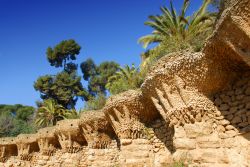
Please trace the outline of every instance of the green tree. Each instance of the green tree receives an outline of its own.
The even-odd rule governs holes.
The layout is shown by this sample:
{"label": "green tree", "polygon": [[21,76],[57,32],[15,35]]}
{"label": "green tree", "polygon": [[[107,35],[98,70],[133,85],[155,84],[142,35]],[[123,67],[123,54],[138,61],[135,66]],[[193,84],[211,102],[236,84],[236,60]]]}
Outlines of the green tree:
{"label": "green tree", "polygon": [[21,133],[34,133],[36,129],[36,126],[33,125],[33,121],[35,112],[35,110],[33,107],[29,106],[25,106],[18,104],[16,105],[0,105],[0,137],[16,136]]}
{"label": "green tree", "polygon": [[145,25],[152,27],[154,30],[151,34],[144,36],[139,39],[139,43],[142,43],[144,48],[147,48],[148,45],[152,43],[157,43],[161,42],[167,38],[171,38],[175,36],[181,37],[183,41],[184,40],[188,38],[193,38],[197,36],[203,32],[209,30],[213,25],[215,14],[210,12],[207,10],[208,6],[211,2],[211,0],[204,0],[202,6],[191,16],[186,16],[186,12],[189,6],[189,0],[184,0],[184,2],[181,11],[179,15],[177,15],[177,13],[173,6],[172,0],[170,2],[170,10],[166,7],[161,7],[162,15],[150,16],[149,17],[149,21],[145,22]]}
{"label": "green tree", "polygon": [[[106,85],[108,81],[108,78],[115,74],[117,72],[119,65],[116,63],[112,61],[110,62],[107,61],[100,64],[101,65],[96,65],[92,59],[88,59],[80,64],[82,65],[80,66],[82,71],[84,80],[88,81],[88,88],[89,94],[93,95],[91,96],[97,96],[99,94],[106,94]],[[92,102],[93,100],[94,97],[92,98]]]}
{"label": "green tree", "polygon": [[136,68],[133,63],[132,67],[131,67],[127,65],[124,68],[120,67],[119,66],[119,71],[116,72],[113,76],[109,77],[106,87],[110,92],[112,94],[117,94],[124,91],[131,89],[136,89],[140,87],[143,81],[143,78],[139,70],[139,68]]}
{"label": "green tree", "polygon": [[96,75],[97,67],[93,60],[89,58],[90,59],[88,59],[85,61],[81,63],[80,67],[83,74],[83,79],[87,81],[88,81],[90,77]]}
{"label": "green tree", "polygon": [[34,120],[27,122],[17,119],[13,119],[13,127],[10,132],[10,135],[8,136],[16,136],[20,134],[26,134],[35,133],[37,129],[36,125],[34,124]]}
{"label": "green tree", "polygon": [[22,106],[16,110],[15,115],[16,113],[16,118],[20,120],[22,120],[26,122],[27,122],[32,119],[33,114],[34,116],[35,109],[34,107],[28,106]]}
{"label": "green tree", "polygon": [[76,60],[76,57],[80,52],[81,47],[72,39],[68,40],[64,40],[62,41],[57,45],[53,48],[52,47],[48,47],[47,52],[47,58],[51,66],[60,67],[64,67],[64,70],[67,71],[75,70],[76,68],[75,64],[71,63],[67,63],[67,61],[72,60]]}
{"label": "green tree", "polygon": [[40,95],[43,100],[49,99],[53,99],[59,104],[68,109],[74,108],[75,104],[79,98],[86,100],[88,99],[88,93],[81,83],[81,77],[77,75],[77,64],[71,62],[76,59],[76,57],[80,52],[81,47],[73,40],[64,40],[58,44],[53,48],[49,47],[47,50],[47,58],[51,66],[59,67],[63,67],[63,71],[58,73],[55,75],[45,75],[38,78],[34,85],[35,90],[40,92]]}
{"label": "green tree", "polygon": [[106,96],[104,95],[105,94],[99,93],[94,97],[92,97],[85,103],[83,111],[95,110],[99,110],[99,109],[103,108],[106,102]]}
{"label": "green tree", "polygon": [[0,137],[11,136],[10,133],[11,129],[13,129],[13,116],[12,118],[11,113],[7,112],[1,112],[0,115]]}
{"label": "green tree", "polygon": [[37,113],[37,118],[35,122],[38,126],[44,127],[52,125],[56,125],[57,121],[63,120],[64,119],[70,116],[71,114],[68,109],[67,111],[62,105],[56,103],[56,101],[52,99],[46,99],[48,100],[43,100],[45,101],[41,104],[43,105],[39,107]]}
{"label": "green tree", "polygon": [[50,98],[54,99],[57,103],[61,104],[63,107],[68,108],[74,108],[75,104],[78,99],[78,97],[82,98],[85,100],[89,99],[88,98],[88,94],[81,84],[81,77],[77,76],[76,73],[70,73],[63,71],[54,76],[50,75],[40,76],[34,84],[34,88],[41,93],[41,98],[45,100]]}
{"label": "green tree", "polygon": [[79,112],[74,108],[72,109],[71,109],[67,111],[66,112],[66,118],[69,119],[78,119],[79,117]]}
{"label": "green tree", "polygon": [[149,16],[149,21],[145,22],[145,25],[150,26],[154,31],[150,34],[142,37],[137,41],[142,44],[145,49],[151,44],[155,43],[158,44],[155,48],[151,49],[142,55],[143,60],[156,59],[168,53],[177,51],[185,49],[190,49],[195,51],[199,51],[203,45],[205,40],[212,32],[213,27],[216,16],[216,13],[210,12],[208,11],[208,7],[212,0],[203,0],[203,3],[199,9],[191,16],[186,16],[187,10],[190,4],[189,0],[184,0],[180,13],[178,15],[173,6],[172,0],[170,2],[170,9],[166,7],[160,7],[162,13],[161,15]]}

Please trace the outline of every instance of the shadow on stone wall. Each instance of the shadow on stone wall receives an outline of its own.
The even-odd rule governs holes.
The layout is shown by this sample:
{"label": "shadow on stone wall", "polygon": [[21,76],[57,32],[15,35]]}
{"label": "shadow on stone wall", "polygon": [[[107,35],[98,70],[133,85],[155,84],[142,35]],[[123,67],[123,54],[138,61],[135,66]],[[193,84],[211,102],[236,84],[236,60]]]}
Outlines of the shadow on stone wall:
{"label": "shadow on stone wall", "polygon": [[223,91],[218,92],[214,97],[213,99],[216,106],[219,111],[220,111],[221,115],[217,117],[217,125],[218,123],[217,129],[219,133],[219,135],[223,138],[233,137],[239,134],[243,134],[249,132],[250,132],[250,72],[248,71],[239,76],[239,78],[228,87]]}

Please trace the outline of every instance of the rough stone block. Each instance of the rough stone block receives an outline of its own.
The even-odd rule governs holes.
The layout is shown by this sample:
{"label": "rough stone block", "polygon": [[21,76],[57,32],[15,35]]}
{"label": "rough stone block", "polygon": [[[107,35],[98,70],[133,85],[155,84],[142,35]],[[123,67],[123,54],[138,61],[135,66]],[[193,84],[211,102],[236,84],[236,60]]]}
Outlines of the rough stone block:
{"label": "rough stone block", "polygon": [[231,123],[227,120],[224,119],[220,121],[219,124],[225,126],[225,125],[229,125]]}
{"label": "rough stone block", "polygon": [[197,148],[196,147],[196,143],[194,139],[190,139],[186,138],[185,139],[181,138],[178,138],[174,140],[174,147],[177,149],[185,149],[189,150]]}
{"label": "rough stone block", "polygon": [[217,136],[219,135],[214,134],[212,135],[205,136],[199,137],[197,137],[197,145],[201,148],[218,148],[220,147],[220,143],[221,139]]}
{"label": "rough stone block", "polygon": [[129,145],[132,144],[132,139],[121,139],[121,144],[125,146],[125,145]]}
{"label": "rough stone block", "polygon": [[227,134],[231,137],[233,137],[237,135],[239,133],[235,130],[228,130],[230,131],[226,131],[226,135]]}
{"label": "rough stone block", "polygon": [[221,104],[219,108],[219,110],[224,111],[229,110],[230,106],[227,104]]}
{"label": "rough stone block", "polygon": [[235,127],[231,125],[227,125],[225,128],[227,129],[225,130],[234,130],[235,128]]}
{"label": "rough stone block", "polygon": [[221,150],[217,151],[217,155],[216,153],[217,157],[217,162],[220,163],[225,163],[225,164],[229,163],[229,158],[226,151],[224,150]]}
{"label": "rough stone block", "polygon": [[239,123],[242,122],[241,117],[240,116],[236,116],[236,118],[235,116],[231,122],[233,124]]}
{"label": "rough stone block", "polygon": [[210,123],[206,123],[202,122],[200,123],[190,124],[186,124],[185,123],[184,128],[186,132],[187,137],[191,138],[195,138],[199,136],[208,135],[212,133],[212,124]]}
{"label": "rough stone block", "polygon": [[250,109],[250,103],[249,101],[246,105],[246,109]]}
{"label": "rough stone block", "polygon": [[221,142],[221,147],[226,148],[230,148],[237,147],[237,143],[235,139],[236,138],[225,138],[227,139],[223,139]]}
{"label": "rough stone block", "polygon": [[232,114],[228,115],[227,114],[226,119],[230,121],[234,118],[234,115]]}
{"label": "rough stone block", "polygon": [[186,137],[186,133],[183,127],[181,126],[179,127],[175,127],[175,132],[174,137],[177,138],[185,138]]}
{"label": "rough stone block", "polygon": [[245,91],[245,95],[246,95],[250,96],[250,87],[248,87]]}
{"label": "rough stone block", "polygon": [[217,127],[217,131],[219,132],[223,132],[221,133],[225,132],[225,127],[221,125],[218,125]]}
{"label": "rough stone block", "polygon": [[201,162],[206,163],[216,163],[217,161],[217,151],[219,150],[213,149],[210,149],[206,150],[200,150],[201,152]]}

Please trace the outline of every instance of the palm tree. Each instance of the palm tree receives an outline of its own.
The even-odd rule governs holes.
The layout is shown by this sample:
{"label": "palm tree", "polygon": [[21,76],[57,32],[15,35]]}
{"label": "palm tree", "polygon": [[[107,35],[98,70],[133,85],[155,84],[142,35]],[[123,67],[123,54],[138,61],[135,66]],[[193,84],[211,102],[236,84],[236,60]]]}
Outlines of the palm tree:
{"label": "palm tree", "polygon": [[108,80],[109,83],[108,84],[112,83],[114,81],[121,79],[125,79],[129,84],[130,85],[136,85],[134,84],[136,80],[138,77],[139,73],[139,69],[135,67],[135,66],[133,63],[131,67],[127,65],[123,68],[122,67],[118,67],[119,72],[118,70],[115,74],[116,75],[111,76]]}
{"label": "palm tree", "polygon": [[38,126],[43,126],[56,125],[57,121],[65,119],[69,115],[69,111],[64,109],[65,108],[61,105],[56,103],[55,100],[51,99],[46,99],[43,104],[38,109],[37,118],[35,122]]}
{"label": "palm tree", "polygon": [[187,39],[194,38],[205,31],[208,31],[212,27],[214,22],[215,14],[207,11],[208,6],[212,0],[204,0],[202,6],[191,16],[186,16],[186,12],[189,6],[189,0],[184,0],[181,11],[178,16],[175,9],[174,9],[172,0],[170,0],[170,10],[166,7],[160,7],[162,14],[163,15],[149,16],[149,21],[144,23],[154,29],[152,33],[148,35],[141,37],[138,42],[142,44],[144,48],[147,48],[149,44],[155,43],[159,43],[170,38],[177,37],[182,41]]}
{"label": "palm tree", "polygon": [[79,114],[77,110],[74,108],[73,109],[67,110],[66,111],[65,113],[64,111],[65,117],[65,118],[70,119],[75,119],[79,118]]}
{"label": "palm tree", "polygon": [[183,27],[183,22],[182,20],[185,16],[187,7],[189,3],[189,1],[187,0],[185,0],[182,8],[181,15],[178,17],[174,8],[173,9],[173,5],[172,0],[170,2],[171,11],[166,7],[162,7],[160,8],[163,14],[161,14],[163,15],[149,16],[149,21],[147,21],[146,20],[145,25],[152,27],[154,29],[152,33],[153,34],[151,34],[144,36],[139,39],[139,43],[143,44],[143,48],[147,48],[149,44],[163,41],[165,37],[170,37],[178,34],[178,32],[181,33],[181,27]]}
{"label": "palm tree", "polygon": [[[122,84],[124,88],[123,89],[134,89],[139,88],[142,83],[142,78],[141,74],[138,67],[137,69],[133,63],[131,67],[127,65],[124,68],[120,67],[119,68],[119,69],[113,76],[109,77],[108,82],[106,86],[106,87],[108,90],[112,90],[112,87],[120,83]],[[114,91],[117,93],[119,92]],[[122,88],[121,90],[122,92]],[[123,90],[124,91],[126,90]],[[112,91],[111,92],[112,94]]]}

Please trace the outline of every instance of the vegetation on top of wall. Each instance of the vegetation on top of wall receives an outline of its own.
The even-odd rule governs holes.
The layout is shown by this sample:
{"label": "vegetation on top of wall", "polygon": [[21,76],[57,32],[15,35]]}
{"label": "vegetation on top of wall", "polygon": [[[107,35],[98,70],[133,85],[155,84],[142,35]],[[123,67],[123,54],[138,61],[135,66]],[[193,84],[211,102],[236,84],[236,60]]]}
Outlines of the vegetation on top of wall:
{"label": "vegetation on top of wall", "polygon": [[89,100],[86,102],[85,103],[83,110],[80,112],[94,110],[98,110],[102,108],[103,108],[106,103],[106,97],[107,99],[106,95],[102,94],[103,93],[99,93],[94,97],[93,97]]}
{"label": "vegetation on top of wall", "polygon": [[190,4],[190,0],[184,0],[181,10],[178,15],[175,8],[174,8],[172,0],[170,2],[170,9],[164,6],[160,8],[162,13],[161,15],[153,15],[149,16],[149,21],[145,21],[145,25],[149,26],[154,30],[151,34],[143,36],[138,41],[142,44],[145,49],[148,45],[156,43],[156,47],[148,50],[141,55],[142,59],[142,68],[147,68],[151,65],[150,63],[169,53],[187,49],[194,51],[200,51],[206,39],[212,32],[212,31],[216,16],[216,13],[208,11],[208,7],[211,3],[211,0],[204,0],[200,8],[191,16],[187,16],[187,10]]}
{"label": "vegetation on top of wall", "polygon": [[112,95],[114,95],[125,91],[131,89],[136,89],[140,87],[143,81],[143,77],[140,71],[138,67],[137,69],[133,63],[131,67],[127,65],[123,68],[121,67],[119,67],[119,71],[118,71],[112,76],[108,79],[108,83],[106,86],[106,87]]}

